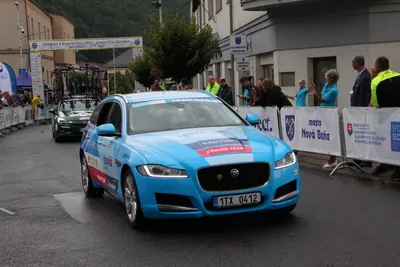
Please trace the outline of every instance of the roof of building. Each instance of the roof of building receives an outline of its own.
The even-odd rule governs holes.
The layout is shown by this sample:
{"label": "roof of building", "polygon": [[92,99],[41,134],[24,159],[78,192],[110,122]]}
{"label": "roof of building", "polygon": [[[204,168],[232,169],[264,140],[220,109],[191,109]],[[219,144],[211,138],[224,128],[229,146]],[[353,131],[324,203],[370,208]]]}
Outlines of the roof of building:
{"label": "roof of building", "polygon": [[[129,65],[133,60],[133,53],[132,49],[128,49],[120,55],[115,58],[115,65],[118,68],[127,68]],[[104,65],[108,68],[114,67],[114,61],[112,60],[111,60]]]}
{"label": "roof of building", "polygon": [[48,14],[51,16],[55,16],[63,18],[65,20],[71,24],[74,25],[74,23],[73,23],[68,19],[65,17],[61,15],[53,14]]}
{"label": "roof of building", "polygon": [[51,19],[52,19],[49,13],[37,3],[36,2],[35,0],[27,0],[39,9],[44,13]]}
{"label": "roof of building", "polygon": [[207,98],[215,98],[215,96],[203,90],[186,90],[184,91],[166,91],[148,92],[129,94],[123,95],[126,99],[128,103],[133,103],[151,101],[163,100],[180,99]]}

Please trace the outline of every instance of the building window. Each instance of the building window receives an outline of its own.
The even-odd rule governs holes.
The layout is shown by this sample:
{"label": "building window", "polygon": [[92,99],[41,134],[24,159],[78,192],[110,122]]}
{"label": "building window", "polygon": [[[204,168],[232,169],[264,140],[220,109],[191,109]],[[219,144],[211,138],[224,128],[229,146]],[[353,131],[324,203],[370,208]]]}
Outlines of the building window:
{"label": "building window", "polygon": [[39,41],[41,38],[41,33],[40,22],[38,22],[38,35]]}
{"label": "building window", "polygon": [[51,29],[47,28],[47,36],[50,41],[50,30]]}
{"label": "building window", "polygon": [[46,32],[46,26],[44,26],[44,32],[43,30],[44,39],[47,39]]}
{"label": "building window", "polygon": [[216,13],[217,13],[222,10],[222,0],[216,0]]}
{"label": "building window", "polygon": [[208,0],[208,18],[209,20],[213,18],[214,12],[213,0]]}
{"label": "building window", "polygon": [[288,86],[295,86],[295,73],[293,72],[281,72],[282,73],[279,73],[280,81],[279,85],[283,87]]}
{"label": "building window", "polygon": [[66,39],[66,33],[64,31],[64,39]]}
{"label": "building window", "polygon": [[32,31],[31,35],[32,39],[35,39],[35,35],[34,24],[34,20],[35,19],[31,18],[31,31]]}
{"label": "building window", "polygon": [[262,66],[263,70],[263,77],[266,78],[272,79],[274,82],[274,68],[273,64],[269,64],[271,65],[264,65]]}

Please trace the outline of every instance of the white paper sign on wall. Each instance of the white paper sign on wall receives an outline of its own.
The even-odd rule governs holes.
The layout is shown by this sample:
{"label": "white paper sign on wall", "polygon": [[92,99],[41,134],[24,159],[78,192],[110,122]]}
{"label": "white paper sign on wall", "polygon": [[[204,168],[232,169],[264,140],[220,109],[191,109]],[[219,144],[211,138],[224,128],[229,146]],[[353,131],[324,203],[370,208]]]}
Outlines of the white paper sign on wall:
{"label": "white paper sign on wall", "polygon": [[239,58],[237,58],[237,70],[240,71],[246,71],[250,69],[250,60],[249,58],[241,57]]}

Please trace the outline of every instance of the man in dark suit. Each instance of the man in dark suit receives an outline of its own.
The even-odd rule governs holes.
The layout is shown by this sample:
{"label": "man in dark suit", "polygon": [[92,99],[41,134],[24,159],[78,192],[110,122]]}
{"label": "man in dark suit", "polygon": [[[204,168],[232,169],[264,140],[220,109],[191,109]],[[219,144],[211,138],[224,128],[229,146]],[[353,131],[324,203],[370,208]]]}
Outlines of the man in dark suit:
{"label": "man in dark suit", "polygon": [[227,85],[226,80],[225,78],[221,78],[220,81],[220,89],[217,95],[222,99],[228,104],[232,106],[234,106],[232,89]]}
{"label": "man in dark suit", "polygon": [[[353,69],[357,71],[358,73],[356,80],[352,89],[350,93],[351,96],[350,103],[352,107],[368,107],[371,100],[371,75],[369,71],[365,67],[365,60],[363,56],[359,55],[354,58],[352,62]],[[372,163],[358,160],[353,161],[362,167],[372,167]]]}

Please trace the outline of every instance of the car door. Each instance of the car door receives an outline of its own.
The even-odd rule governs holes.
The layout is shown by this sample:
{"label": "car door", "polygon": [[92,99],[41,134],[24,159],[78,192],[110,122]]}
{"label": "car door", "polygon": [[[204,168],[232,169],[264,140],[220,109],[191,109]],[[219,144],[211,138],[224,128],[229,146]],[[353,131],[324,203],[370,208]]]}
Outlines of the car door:
{"label": "car door", "polygon": [[[121,166],[117,158],[117,152],[119,145],[121,141],[121,137],[112,137],[98,136],[98,150],[102,161],[103,169],[107,177],[107,187],[111,193],[118,194],[119,184],[119,170]],[[110,112],[108,117],[107,122],[113,124],[116,129],[116,133],[122,134],[122,105],[116,101],[113,105]]]}
{"label": "car door", "polygon": [[109,115],[114,102],[106,102],[101,104],[95,109],[87,126],[84,131],[83,135],[82,148],[85,154],[88,165],[90,175],[93,181],[103,187],[107,188],[107,176],[103,167],[103,162],[101,156],[99,152],[99,146],[98,141],[99,137],[97,133],[97,127],[108,122]]}

